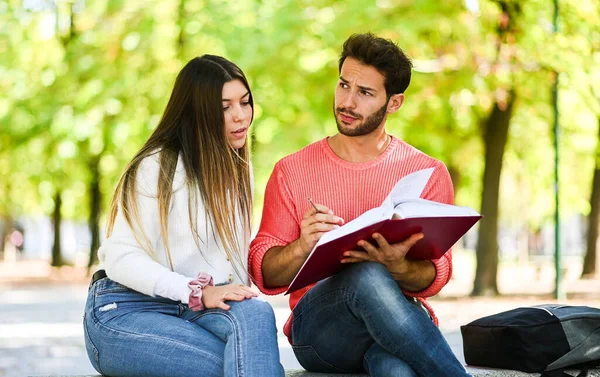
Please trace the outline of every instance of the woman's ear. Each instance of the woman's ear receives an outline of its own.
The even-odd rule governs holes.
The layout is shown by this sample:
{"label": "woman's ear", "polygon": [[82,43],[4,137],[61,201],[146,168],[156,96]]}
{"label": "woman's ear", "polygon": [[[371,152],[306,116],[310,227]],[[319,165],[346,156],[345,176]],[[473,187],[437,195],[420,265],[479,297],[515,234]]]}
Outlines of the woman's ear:
{"label": "woman's ear", "polygon": [[397,93],[399,94],[392,95],[389,100],[388,102],[387,113],[390,114],[394,113],[394,112],[398,111],[403,104],[404,100],[405,97],[403,93]]}

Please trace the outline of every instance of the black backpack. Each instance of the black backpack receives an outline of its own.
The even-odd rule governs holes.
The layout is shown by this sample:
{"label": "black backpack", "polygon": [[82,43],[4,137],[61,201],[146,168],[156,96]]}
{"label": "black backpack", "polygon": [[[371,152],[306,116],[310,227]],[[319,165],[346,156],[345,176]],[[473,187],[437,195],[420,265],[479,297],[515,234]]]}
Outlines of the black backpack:
{"label": "black backpack", "polygon": [[469,365],[543,373],[542,376],[570,376],[563,371],[567,369],[584,369],[580,376],[586,376],[588,367],[600,365],[600,309],[584,306],[542,305],[516,309],[481,318],[461,327],[465,360]]}

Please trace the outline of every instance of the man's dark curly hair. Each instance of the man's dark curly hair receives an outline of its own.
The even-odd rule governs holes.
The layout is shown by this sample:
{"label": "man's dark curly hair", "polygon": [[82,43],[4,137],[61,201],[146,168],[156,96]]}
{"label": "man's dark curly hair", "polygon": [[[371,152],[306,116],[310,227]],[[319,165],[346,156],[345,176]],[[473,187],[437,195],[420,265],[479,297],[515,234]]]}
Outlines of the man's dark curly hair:
{"label": "man's dark curly hair", "polygon": [[356,59],[366,65],[372,66],[385,76],[385,87],[388,98],[392,95],[404,92],[409,85],[411,76],[412,62],[404,53],[393,41],[379,37],[371,33],[366,33],[362,34],[353,34],[344,42],[339,61],[339,73],[344,62],[349,57]]}

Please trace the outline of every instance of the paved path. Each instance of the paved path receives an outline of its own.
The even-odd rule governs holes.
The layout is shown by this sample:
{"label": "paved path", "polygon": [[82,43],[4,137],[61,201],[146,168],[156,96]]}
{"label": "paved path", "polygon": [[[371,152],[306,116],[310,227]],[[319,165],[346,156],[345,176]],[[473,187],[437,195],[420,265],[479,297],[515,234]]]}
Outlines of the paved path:
{"label": "paved path", "polygon": [[[95,373],[87,358],[84,347],[81,321],[87,290],[86,284],[50,283],[37,282],[33,284],[0,284],[0,377],[16,377],[42,375],[82,375]],[[464,360],[462,353],[462,341],[459,331],[459,326],[484,315],[523,306],[549,302],[549,299],[506,298],[502,299],[446,299],[442,298],[431,301],[438,314],[443,332],[459,359]],[[286,339],[280,331],[289,313],[286,297],[268,298],[274,307],[279,331],[279,340],[282,362],[285,368],[290,369],[300,368]],[[600,307],[600,295],[595,295],[591,300],[569,300],[569,305],[583,304]]]}

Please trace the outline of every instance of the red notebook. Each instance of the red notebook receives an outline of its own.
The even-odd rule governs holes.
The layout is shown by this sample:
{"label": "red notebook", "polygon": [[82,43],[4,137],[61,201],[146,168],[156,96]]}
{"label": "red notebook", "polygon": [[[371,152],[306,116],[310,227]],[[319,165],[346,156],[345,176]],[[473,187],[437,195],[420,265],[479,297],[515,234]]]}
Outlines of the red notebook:
{"label": "red notebook", "polygon": [[468,216],[426,217],[419,217],[383,220],[317,246],[311,253],[288,288],[287,294],[328,277],[338,272],[346,266],[340,262],[343,252],[350,250],[360,250],[356,243],[361,240],[368,240],[375,245],[377,244],[370,236],[377,231],[382,234],[389,243],[395,243],[406,239],[416,233],[423,232],[424,236],[408,251],[407,258],[412,259],[438,259],[460,239],[482,216],[475,213]]}

